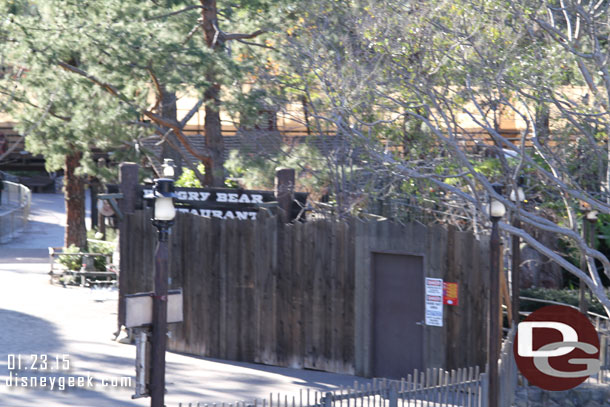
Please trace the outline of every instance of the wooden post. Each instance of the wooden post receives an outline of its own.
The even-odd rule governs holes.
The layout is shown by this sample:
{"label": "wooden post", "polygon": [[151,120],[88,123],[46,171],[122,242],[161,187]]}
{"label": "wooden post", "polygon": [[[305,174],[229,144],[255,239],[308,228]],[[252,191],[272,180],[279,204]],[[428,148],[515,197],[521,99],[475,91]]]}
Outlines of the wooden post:
{"label": "wooden post", "polygon": [[[504,269],[504,247],[501,242],[500,249],[499,263],[500,279],[500,284],[502,300],[502,304],[506,305],[507,309],[507,319],[511,328],[513,324],[513,319],[511,299],[508,288],[508,284],[506,276]],[[499,312],[500,330],[498,334],[502,337],[503,317],[503,311],[501,306]]]}
{"label": "wooden post", "polygon": [[[121,163],[119,166],[119,187],[123,197],[119,202],[119,208],[124,215],[130,214],[135,211],[135,207],[137,195],[138,177],[138,172],[139,166],[134,163]],[[123,239],[127,239],[125,228],[125,222],[120,222],[119,229],[119,243],[120,253],[119,274],[118,278],[119,286],[118,321],[119,328],[124,325],[125,319],[125,289],[124,279],[120,275],[126,271],[127,257],[130,254],[124,252],[124,245],[122,243]]]}
{"label": "wooden post", "polygon": [[498,363],[500,347],[500,338],[498,335],[500,328],[499,314],[500,304],[500,273],[499,269],[500,247],[500,237],[498,227],[498,222],[501,218],[492,217],[492,230],[490,240],[490,268],[489,319],[489,333],[488,356],[489,370],[488,368],[489,385],[488,389],[489,403],[488,407],[498,407]]}
{"label": "wooden post", "polygon": [[106,240],[106,224],[105,217],[100,213],[98,213],[98,229],[99,231],[102,235],[102,240]]}
{"label": "wooden post", "polygon": [[[588,223],[589,223],[588,228],[588,246],[595,250],[596,228],[597,217],[596,215],[594,219],[587,219]],[[589,297],[591,302],[593,299],[591,290],[587,290],[589,293]],[[584,313],[588,316],[588,306]]]}
{"label": "wooden post", "polygon": [[97,197],[99,190],[99,180],[94,177],[90,177],[89,188],[90,186],[90,209],[91,229],[96,229],[98,226],[98,216],[97,201]]}
{"label": "wooden post", "polygon": [[[580,279],[579,286],[579,309],[581,313],[586,314],[588,309],[588,306],[586,298],[586,287],[583,279]],[[581,255],[580,266],[581,270],[586,274],[588,274],[588,269],[586,260],[586,256],[583,252]],[[588,236],[587,230],[588,228],[588,222],[585,217],[583,220],[582,231],[585,242],[587,242]]]}
{"label": "wooden post", "polygon": [[295,170],[288,168],[276,169],[275,188],[275,193],[279,208],[280,208],[280,218],[282,222],[287,223],[291,220],[292,205],[294,192],[295,176]]}
{"label": "wooden post", "polygon": [[[520,320],[519,312],[520,304],[519,300],[520,288],[520,266],[521,262],[520,255],[520,238],[516,235],[512,235],[512,265],[511,269],[512,275],[511,281],[513,298],[512,296],[512,302],[513,320],[515,324],[518,324]],[[514,216],[513,221],[513,225],[516,229],[521,227],[520,221],[516,214]]]}

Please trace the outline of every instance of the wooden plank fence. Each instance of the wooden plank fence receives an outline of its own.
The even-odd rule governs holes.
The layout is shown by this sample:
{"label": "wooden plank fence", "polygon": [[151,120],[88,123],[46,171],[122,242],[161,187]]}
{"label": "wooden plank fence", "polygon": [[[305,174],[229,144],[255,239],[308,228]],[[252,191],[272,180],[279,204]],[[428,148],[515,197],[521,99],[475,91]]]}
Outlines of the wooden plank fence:
{"label": "wooden plank fence", "polygon": [[[424,327],[424,368],[441,367],[451,369],[467,366],[484,366],[488,275],[488,244],[485,238],[476,239],[472,234],[438,226],[426,227],[420,224],[403,225],[387,222],[351,220],[345,221],[322,220],[304,223],[284,224],[262,211],[255,221],[224,220],[179,213],[170,238],[170,288],[184,288],[184,322],[171,327],[170,350],[209,357],[300,368],[306,368],[371,376],[371,331],[372,327],[371,298],[372,253],[379,251],[418,253],[424,256],[425,277],[440,277],[460,284],[460,306],[446,307],[444,327]],[[125,216],[121,241],[121,295],[152,290],[153,262],[156,234],[148,212],[137,211]]]}

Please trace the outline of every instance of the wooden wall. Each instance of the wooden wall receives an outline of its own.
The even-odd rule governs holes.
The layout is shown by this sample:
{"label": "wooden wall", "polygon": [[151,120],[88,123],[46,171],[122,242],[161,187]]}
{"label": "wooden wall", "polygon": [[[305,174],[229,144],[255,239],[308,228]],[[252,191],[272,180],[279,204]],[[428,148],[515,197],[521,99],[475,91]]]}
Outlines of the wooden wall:
{"label": "wooden wall", "polygon": [[459,306],[444,306],[444,327],[424,326],[424,358],[425,368],[441,367],[447,369],[475,366],[484,367],[486,362],[488,297],[489,277],[489,248],[488,238],[484,236],[477,240],[473,234],[437,225],[427,227],[417,223],[404,225],[388,222],[357,222],[356,226],[355,289],[356,296],[355,307],[355,372],[368,377],[372,374],[372,299],[372,253],[379,252],[424,256],[424,277],[442,278],[446,282],[457,282],[459,286]]}
{"label": "wooden wall", "polygon": [[[179,212],[170,240],[170,288],[184,288],[184,322],[173,326],[168,348],[176,351],[216,358],[365,375],[371,375],[371,273],[371,253],[378,251],[424,255],[425,275],[459,283],[460,304],[456,307],[445,306],[444,327],[424,327],[426,367],[456,368],[476,365],[485,366],[488,252],[486,241],[480,241],[470,234],[439,226],[425,227],[417,223],[402,225],[386,222],[350,220],[341,222],[328,220],[285,225],[263,213],[254,221],[209,219]],[[124,267],[120,274],[122,294],[151,291],[156,232],[150,221],[150,213],[137,211],[125,217],[126,236],[121,238],[121,255]]]}

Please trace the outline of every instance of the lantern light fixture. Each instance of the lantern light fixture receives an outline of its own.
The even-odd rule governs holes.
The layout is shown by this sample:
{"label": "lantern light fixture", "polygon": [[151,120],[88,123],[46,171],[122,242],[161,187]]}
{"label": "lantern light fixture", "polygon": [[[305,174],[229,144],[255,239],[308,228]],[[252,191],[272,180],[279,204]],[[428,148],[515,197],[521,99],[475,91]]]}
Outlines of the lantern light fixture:
{"label": "lantern light fixture", "polygon": [[[490,196],[489,211],[489,216],[493,219],[498,219],[503,217],[506,212],[506,208],[503,203],[494,197]],[[494,183],[492,186],[495,192],[500,195],[502,194],[504,186],[498,183]]]}

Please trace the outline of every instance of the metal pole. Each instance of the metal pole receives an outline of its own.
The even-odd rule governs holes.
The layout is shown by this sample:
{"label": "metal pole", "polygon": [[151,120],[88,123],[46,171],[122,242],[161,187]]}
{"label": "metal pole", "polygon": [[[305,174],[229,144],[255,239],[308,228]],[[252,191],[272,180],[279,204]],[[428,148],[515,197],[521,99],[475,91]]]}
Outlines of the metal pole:
{"label": "metal pole", "polygon": [[[511,281],[513,298],[512,296],[513,324],[519,324],[519,312],[520,274],[520,238],[516,235],[512,235],[512,272]],[[512,224],[516,228],[521,228],[520,220],[515,213]]]}
{"label": "metal pole", "polygon": [[498,407],[498,370],[499,348],[499,339],[500,325],[499,316],[500,308],[499,277],[500,239],[498,227],[498,222],[501,218],[492,217],[492,228],[490,240],[490,287],[489,310],[488,358],[489,368],[489,400],[488,407]]}
{"label": "metal pole", "polygon": [[151,403],[151,407],[164,407],[165,379],[165,360],[167,324],[168,259],[168,245],[169,225],[165,222],[158,222],[157,226],[159,233],[159,238],[155,258],[154,288],[153,305],[153,320],[151,344],[151,380],[150,385]]}

